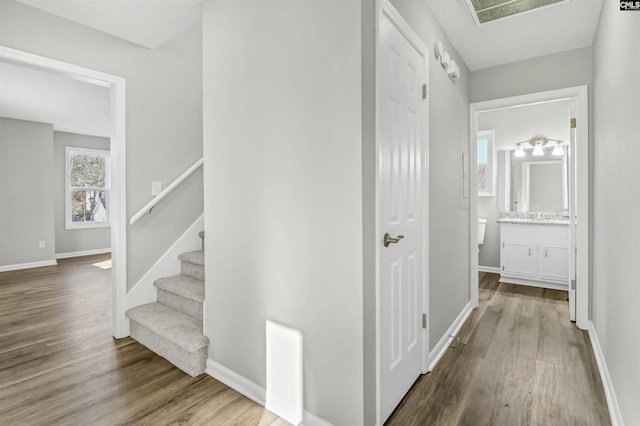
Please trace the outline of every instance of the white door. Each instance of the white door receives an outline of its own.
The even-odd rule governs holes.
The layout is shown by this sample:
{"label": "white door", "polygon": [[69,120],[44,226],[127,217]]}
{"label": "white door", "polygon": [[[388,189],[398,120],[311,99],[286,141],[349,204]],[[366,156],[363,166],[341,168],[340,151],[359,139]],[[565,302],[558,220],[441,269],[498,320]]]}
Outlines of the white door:
{"label": "white door", "polygon": [[[379,267],[380,403],[381,425],[385,421],[423,371],[423,344],[424,340],[422,318],[424,303],[424,268],[426,260],[424,250],[424,207],[423,189],[426,166],[424,136],[426,120],[424,114],[426,103],[422,95],[425,72],[424,58],[390,20],[383,13],[380,20],[379,71],[379,199],[378,203],[379,225]],[[386,247],[383,241],[385,233],[392,239]]]}

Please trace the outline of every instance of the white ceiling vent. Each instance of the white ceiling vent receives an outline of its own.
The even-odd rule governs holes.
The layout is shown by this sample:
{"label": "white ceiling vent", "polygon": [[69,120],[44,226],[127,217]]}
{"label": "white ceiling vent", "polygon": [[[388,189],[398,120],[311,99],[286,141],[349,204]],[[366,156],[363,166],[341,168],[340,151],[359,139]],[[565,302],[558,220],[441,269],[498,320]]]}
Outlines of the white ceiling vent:
{"label": "white ceiling vent", "polygon": [[546,7],[563,3],[571,0],[464,0],[477,26],[483,24],[500,19]]}

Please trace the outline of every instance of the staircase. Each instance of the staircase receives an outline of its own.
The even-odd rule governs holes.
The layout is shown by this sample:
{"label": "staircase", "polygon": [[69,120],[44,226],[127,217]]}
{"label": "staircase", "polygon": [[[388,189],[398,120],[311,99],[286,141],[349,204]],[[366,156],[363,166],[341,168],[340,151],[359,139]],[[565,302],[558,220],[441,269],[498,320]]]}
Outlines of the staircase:
{"label": "staircase", "polygon": [[181,275],[158,279],[154,283],[157,289],[157,302],[139,306],[128,310],[125,315],[130,319],[130,333],[131,337],[170,362],[188,374],[195,377],[203,373],[205,369],[209,340],[203,333],[204,271],[204,252],[200,250],[181,254],[178,258],[181,262]]}

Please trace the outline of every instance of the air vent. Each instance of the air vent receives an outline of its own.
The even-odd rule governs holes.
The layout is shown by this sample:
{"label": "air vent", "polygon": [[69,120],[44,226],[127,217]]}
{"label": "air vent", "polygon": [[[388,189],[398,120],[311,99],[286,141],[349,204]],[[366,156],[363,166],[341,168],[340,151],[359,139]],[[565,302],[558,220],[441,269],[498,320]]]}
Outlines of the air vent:
{"label": "air vent", "polygon": [[477,25],[486,23],[518,14],[570,1],[571,0],[465,0],[466,3]]}

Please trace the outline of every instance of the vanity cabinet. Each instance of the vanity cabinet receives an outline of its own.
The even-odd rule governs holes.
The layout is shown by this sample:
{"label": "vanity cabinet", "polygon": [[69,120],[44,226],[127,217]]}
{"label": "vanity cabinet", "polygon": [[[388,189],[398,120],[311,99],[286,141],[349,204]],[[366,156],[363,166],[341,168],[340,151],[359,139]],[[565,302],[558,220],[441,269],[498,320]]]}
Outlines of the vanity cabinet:
{"label": "vanity cabinet", "polygon": [[530,222],[532,223],[500,223],[501,237],[500,267],[501,275],[500,280],[507,283],[520,284],[557,289],[568,290],[569,272],[569,227],[561,225],[551,225]]}

